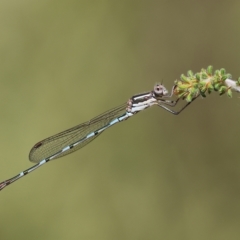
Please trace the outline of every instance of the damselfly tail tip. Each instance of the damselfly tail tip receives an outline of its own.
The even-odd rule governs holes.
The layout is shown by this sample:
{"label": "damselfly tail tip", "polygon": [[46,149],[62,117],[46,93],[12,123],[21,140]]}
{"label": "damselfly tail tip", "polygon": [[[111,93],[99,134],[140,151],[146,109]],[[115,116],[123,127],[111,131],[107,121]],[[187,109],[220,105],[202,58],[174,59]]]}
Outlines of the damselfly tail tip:
{"label": "damselfly tail tip", "polygon": [[7,186],[7,182],[5,181],[4,181],[0,183],[0,191],[5,187]]}

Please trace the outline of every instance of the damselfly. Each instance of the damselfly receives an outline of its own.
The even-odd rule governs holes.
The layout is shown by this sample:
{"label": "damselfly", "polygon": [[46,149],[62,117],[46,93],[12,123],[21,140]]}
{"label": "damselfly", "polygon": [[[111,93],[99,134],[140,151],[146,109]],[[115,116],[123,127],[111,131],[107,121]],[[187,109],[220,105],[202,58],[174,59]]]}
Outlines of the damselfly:
{"label": "damselfly", "polygon": [[37,164],[13,177],[0,183],[0,190],[36,169],[48,162],[54,159],[56,159],[71,153],[83,147],[100,135],[103,131],[117,123],[121,122],[131,117],[137,113],[151,106],[156,105],[175,115],[179,114],[183,110],[191,103],[187,103],[181,110],[177,112],[170,109],[166,106],[175,106],[179,99],[175,101],[167,100],[172,97],[175,85],[169,95],[166,88],[161,84],[156,84],[152,91],[141,94],[135,95],[128,100],[127,103],[114,108],[86,122],[69,129],[47,138],[35,144],[31,150],[29,156],[30,161]]}

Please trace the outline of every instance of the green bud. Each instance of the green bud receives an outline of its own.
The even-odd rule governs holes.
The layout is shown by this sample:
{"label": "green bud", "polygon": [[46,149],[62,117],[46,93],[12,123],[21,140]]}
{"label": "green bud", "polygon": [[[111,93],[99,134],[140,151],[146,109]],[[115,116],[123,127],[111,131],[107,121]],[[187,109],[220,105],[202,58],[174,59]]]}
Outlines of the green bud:
{"label": "green bud", "polygon": [[226,92],[227,88],[226,86],[221,86],[219,90],[220,95],[224,94]]}
{"label": "green bud", "polygon": [[220,85],[221,84],[217,83],[213,85],[215,91],[218,91],[220,87]]}
{"label": "green bud", "polygon": [[220,71],[218,70],[216,70],[214,74],[215,76],[219,76],[220,75]]}
{"label": "green bud", "polygon": [[206,73],[206,69],[202,68],[200,72],[200,74],[205,73]]}
{"label": "green bud", "polygon": [[192,97],[197,97],[195,96],[199,95],[199,89],[192,88],[190,91],[190,93]]}
{"label": "green bud", "polygon": [[239,87],[240,83],[240,76],[237,81],[237,84]]}
{"label": "green bud", "polygon": [[218,79],[215,75],[211,78],[211,82],[214,84],[218,83]]}
{"label": "green bud", "polygon": [[202,73],[201,77],[203,78],[201,79],[207,79],[208,77],[209,76],[205,73]]}
{"label": "green bud", "polygon": [[227,91],[227,96],[231,98],[232,98],[232,90],[229,88]]}
{"label": "green bud", "polygon": [[215,76],[216,83],[217,81],[218,83],[221,82],[221,76],[219,75],[220,76]]}
{"label": "green bud", "polygon": [[200,88],[206,85],[206,82],[204,81],[200,81],[198,84],[199,89]]}
{"label": "green bud", "polygon": [[206,92],[207,89],[206,86],[202,86],[204,87],[200,88],[201,93],[202,92]]}
{"label": "green bud", "polygon": [[186,83],[190,83],[190,80],[183,74],[182,73],[180,77],[182,81]]}
{"label": "green bud", "polygon": [[221,68],[220,71],[221,75],[225,75],[226,74],[226,70],[223,68]]}
{"label": "green bud", "polygon": [[195,76],[198,81],[202,80],[201,79],[201,77],[200,73],[196,73]]}
{"label": "green bud", "polygon": [[208,75],[212,75],[213,69],[213,67],[211,65],[207,67],[207,73]]}
{"label": "green bud", "polygon": [[180,84],[182,85],[178,85],[178,89],[181,90],[186,90],[191,86],[188,84]]}
{"label": "green bud", "polygon": [[188,94],[186,98],[187,103],[188,102],[191,102],[192,100],[192,98],[191,94]]}
{"label": "green bud", "polygon": [[208,91],[210,91],[210,92],[214,90],[214,88],[212,84],[210,84],[212,83],[208,84]]}
{"label": "green bud", "polygon": [[192,86],[193,88],[198,89],[199,88],[199,84],[197,83],[193,83]]}
{"label": "green bud", "polygon": [[194,75],[192,71],[190,69],[187,73],[188,78],[189,77],[193,77]]}
{"label": "green bud", "polygon": [[228,78],[226,74],[222,76],[221,80],[224,81]]}
{"label": "green bud", "polygon": [[228,79],[232,79],[232,75],[228,73],[227,75],[226,73],[226,75]]}
{"label": "green bud", "polygon": [[223,85],[222,85],[219,90],[220,92],[225,91],[226,91],[227,87]]}

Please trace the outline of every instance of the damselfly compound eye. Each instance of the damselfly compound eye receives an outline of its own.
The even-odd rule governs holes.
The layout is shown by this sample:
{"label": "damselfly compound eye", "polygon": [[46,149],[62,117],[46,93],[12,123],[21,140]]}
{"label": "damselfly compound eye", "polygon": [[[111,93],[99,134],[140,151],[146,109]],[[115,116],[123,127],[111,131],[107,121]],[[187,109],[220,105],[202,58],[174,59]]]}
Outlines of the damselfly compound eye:
{"label": "damselfly compound eye", "polygon": [[154,93],[158,96],[164,96],[168,94],[168,90],[161,84],[156,84],[154,87]]}

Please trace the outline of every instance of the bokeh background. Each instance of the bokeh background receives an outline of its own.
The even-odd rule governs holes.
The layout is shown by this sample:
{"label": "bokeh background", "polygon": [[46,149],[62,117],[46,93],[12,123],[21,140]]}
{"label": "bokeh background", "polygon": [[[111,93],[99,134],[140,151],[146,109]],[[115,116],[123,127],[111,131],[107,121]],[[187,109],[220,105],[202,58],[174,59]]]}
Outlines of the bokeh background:
{"label": "bokeh background", "polygon": [[[195,72],[211,64],[216,69],[223,67],[237,79],[240,75],[240,24],[240,1],[157,1],[153,0],[143,1],[82,1],[70,0],[14,1],[2,0],[0,4],[0,100],[1,124],[0,179],[5,180],[32,166],[28,159],[28,153],[34,144],[44,138],[88,120],[105,111],[127,101],[132,95],[151,90],[154,84],[163,80],[166,87],[170,90],[175,79],[190,69]],[[46,240],[77,239],[93,240],[134,239],[176,239],[180,240],[217,239],[240,239],[240,173],[239,144],[240,100],[236,93],[232,99],[213,93],[205,99],[198,99],[178,116],[174,116],[157,107],[153,107],[108,130],[89,145],[75,153],[50,163],[6,188],[0,194],[0,239],[42,239]]]}

